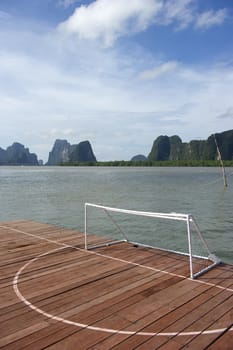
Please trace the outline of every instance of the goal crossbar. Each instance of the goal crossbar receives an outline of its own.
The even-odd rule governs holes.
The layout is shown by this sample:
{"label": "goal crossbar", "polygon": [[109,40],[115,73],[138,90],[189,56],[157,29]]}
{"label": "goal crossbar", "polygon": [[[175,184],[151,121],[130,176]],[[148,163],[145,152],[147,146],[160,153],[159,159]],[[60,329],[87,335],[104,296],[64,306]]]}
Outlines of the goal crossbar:
{"label": "goal crossbar", "polygon": [[[215,256],[210,250],[206,241],[202,234],[198,225],[195,219],[192,214],[184,214],[172,212],[173,213],[166,213],[152,212],[123,209],[105,206],[97,204],[91,203],[85,203],[85,220],[84,224],[85,234],[85,249],[92,249],[115,244],[122,242],[126,242],[136,244],[140,246],[148,247],[168,251],[175,253],[189,256],[190,274],[190,278],[194,279],[221,263],[220,259]],[[186,222],[187,228],[188,253],[181,252],[173,250],[166,249],[135,242],[129,240],[126,235],[115,220],[114,220],[110,214],[110,212],[122,213],[123,214],[128,214],[146,217],[164,219],[171,220],[182,221]],[[87,217],[87,207],[92,207],[104,210],[110,218],[111,220],[122,236],[121,240],[108,241],[107,243],[103,243],[98,245],[94,245],[88,248]],[[193,254],[193,249],[191,237],[191,224],[192,224],[208,254],[208,257],[198,256]],[[196,273],[193,272],[193,257],[205,259],[209,260],[213,263]]]}
{"label": "goal crossbar", "polygon": [[124,209],[116,208],[100,205],[95,204],[91,203],[85,203],[85,207],[90,206],[90,207],[94,207],[106,210],[111,212],[115,212],[129,214],[141,216],[159,218],[171,219],[174,220],[187,221],[188,214],[170,213],[164,213],[152,212],[140,211]]}

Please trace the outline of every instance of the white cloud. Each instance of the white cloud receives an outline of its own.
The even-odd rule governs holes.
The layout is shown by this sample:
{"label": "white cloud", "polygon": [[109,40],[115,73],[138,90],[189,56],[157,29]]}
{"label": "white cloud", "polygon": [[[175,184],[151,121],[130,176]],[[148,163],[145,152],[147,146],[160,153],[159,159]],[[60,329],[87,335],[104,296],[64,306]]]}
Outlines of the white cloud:
{"label": "white cloud", "polygon": [[[50,150],[56,138],[65,138],[71,143],[77,143],[88,138],[93,146],[94,151],[98,160],[119,159],[130,159],[134,154],[141,153],[148,154],[153,140],[160,134],[177,134],[188,141],[196,135],[204,138],[214,132],[232,128],[232,121],[230,117],[224,119],[224,126],[221,118],[217,117],[223,114],[227,106],[231,106],[233,90],[233,68],[228,65],[191,67],[175,61],[166,61],[162,62],[152,70],[144,71],[143,79],[139,83],[138,78],[141,67],[140,57],[128,56],[122,62],[122,53],[115,50],[93,51],[91,47],[83,51],[81,46],[76,49],[77,55],[70,56],[69,45],[63,42],[62,61],[59,53],[60,49],[54,52],[53,58],[45,63],[39,58],[14,54],[14,60],[9,53],[1,56],[0,77],[7,69],[7,75],[2,82],[3,87],[11,74],[12,89],[0,89],[0,113],[4,127],[0,131],[1,147],[5,148],[16,140],[24,144],[33,152],[46,161]],[[76,65],[78,57],[83,55],[83,59]],[[86,69],[83,61],[86,57],[86,66],[94,69]],[[49,147],[38,147],[42,144],[49,145]],[[12,87],[19,86],[18,90]],[[160,79],[166,75],[166,79]],[[41,46],[42,52],[45,47]]]}
{"label": "white cloud", "polygon": [[[153,57],[142,49],[131,48],[126,51],[115,46],[105,50],[93,42],[78,40],[71,36],[64,37],[57,32],[48,34],[26,33],[12,27],[10,30],[2,26],[1,37],[2,43],[0,57],[0,114],[1,126],[0,133],[1,147],[5,148],[15,141],[19,141],[46,161],[49,153],[56,138],[65,138],[71,143],[76,143],[89,138],[98,160],[121,159],[129,159],[137,153],[148,154],[153,140],[160,134],[178,134],[184,139],[189,140],[197,135],[204,138],[214,132],[232,128],[231,109],[226,111],[227,106],[232,108],[233,82],[233,70],[231,64],[221,64],[191,65],[170,60],[163,60],[154,53]],[[113,28],[113,35],[125,35],[129,27],[127,17],[122,6],[123,15],[117,18],[116,29],[121,18],[125,24],[124,31],[115,33]],[[183,11],[181,6],[179,11],[169,17],[175,19]],[[98,39],[105,39],[105,32],[98,31]],[[143,19],[142,24],[156,20],[148,15],[148,21]],[[136,14],[134,19],[138,24],[140,16]],[[228,112],[224,120],[218,117]],[[183,3],[187,8],[189,2]],[[153,67],[149,71],[146,67]]]}
{"label": "white cloud", "polygon": [[[154,25],[174,25],[176,30],[183,30],[189,26],[194,26],[200,29],[222,24],[225,20],[227,16],[227,9],[222,9],[215,11],[211,10],[203,13],[199,13],[197,7],[197,3],[193,0],[131,0],[126,3],[125,0],[97,0],[87,5],[80,5],[69,18],[58,26],[59,30],[68,34],[77,35],[80,39],[98,40],[107,47],[111,47],[118,38],[141,32]],[[65,0],[64,4],[73,3],[73,0]]]}
{"label": "white cloud", "polygon": [[178,26],[177,29],[183,29],[193,22],[195,12],[194,1],[192,0],[167,0],[164,4],[163,10],[162,23],[165,24],[170,24],[174,22],[178,22]]}
{"label": "white cloud", "polygon": [[217,11],[210,10],[202,13],[197,17],[196,22],[195,24],[196,28],[203,29],[207,29],[213,26],[217,25],[221,25],[225,20],[228,16],[227,10],[225,9],[221,9]]}
{"label": "white cloud", "polygon": [[66,8],[67,8],[74,4],[81,2],[83,0],[59,0],[58,5],[63,7]]}
{"label": "white cloud", "polygon": [[169,61],[161,64],[158,66],[152,69],[143,71],[139,75],[139,79],[144,80],[152,80],[157,78],[158,77],[167,73],[173,72],[178,66],[178,62],[173,61]]}
{"label": "white cloud", "polygon": [[156,21],[156,23],[164,25],[175,24],[177,30],[183,30],[189,26],[193,26],[197,29],[207,29],[213,26],[219,25],[223,24],[228,16],[228,10],[224,8],[216,11],[212,10],[207,11],[202,13],[198,11],[197,1],[193,0],[164,0],[161,12],[160,21]]}
{"label": "white cloud", "polygon": [[66,21],[60,24],[59,28],[68,33],[76,34],[83,39],[101,39],[106,46],[111,46],[119,37],[144,30],[149,26],[161,9],[162,5],[162,1],[158,0],[147,0],[143,1],[139,0],[131,0],[126,3],[125,0],[97,0],[86,6],[83,5],[77,8],[72,16]]}

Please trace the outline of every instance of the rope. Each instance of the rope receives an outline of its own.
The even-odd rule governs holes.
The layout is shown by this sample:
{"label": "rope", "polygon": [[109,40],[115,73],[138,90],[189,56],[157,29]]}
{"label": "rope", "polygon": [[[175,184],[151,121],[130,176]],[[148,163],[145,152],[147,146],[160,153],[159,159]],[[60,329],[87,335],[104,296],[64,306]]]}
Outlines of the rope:
{"label": "rope", "polygon": [[114,224],[118,230],[122,235],[127,242],[128,240],[128,239],[126,235],[119,225],[117,223],[110,214],[107,210],[104,210],[104,211]]}

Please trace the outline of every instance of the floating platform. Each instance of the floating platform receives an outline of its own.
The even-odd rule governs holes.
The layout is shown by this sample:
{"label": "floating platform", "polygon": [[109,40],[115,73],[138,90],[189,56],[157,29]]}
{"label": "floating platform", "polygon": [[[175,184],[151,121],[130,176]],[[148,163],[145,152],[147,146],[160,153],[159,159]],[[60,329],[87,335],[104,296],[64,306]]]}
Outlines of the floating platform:
{"label": "floating platform", "polygon": [[[224,350],[233,348],[233,266],[225,264],[220,265],[194,280],[190,279],[188,257],[151,248],[141,247],[126,243],[89,250],[84,250],[84,235],[77,231],[30,221],[0,222],[0,349],[25,350],[49,349],[47,350],[122,349],[154,350],[199,349]],[[92,234],[88,240],[94,244],[100,240]]]}

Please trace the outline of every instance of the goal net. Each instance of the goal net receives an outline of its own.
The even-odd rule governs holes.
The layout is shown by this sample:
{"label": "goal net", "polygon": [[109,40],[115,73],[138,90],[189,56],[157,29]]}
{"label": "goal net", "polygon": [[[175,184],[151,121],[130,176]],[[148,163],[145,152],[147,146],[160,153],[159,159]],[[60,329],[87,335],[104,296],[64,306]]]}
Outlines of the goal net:
{"label": "goal net", "polygon": [[148,247],[187,256],[189,264],[190,278],[196,278],[220,263],[220,260],[211,252],[205,239],[195,219],[192,214],[168,213],[164,213],[141,211],[122,209],[104,206],[91,203],[85,203],[85,249],[92,249],[117,244],[121,242],[126,242],[141,246]]}

